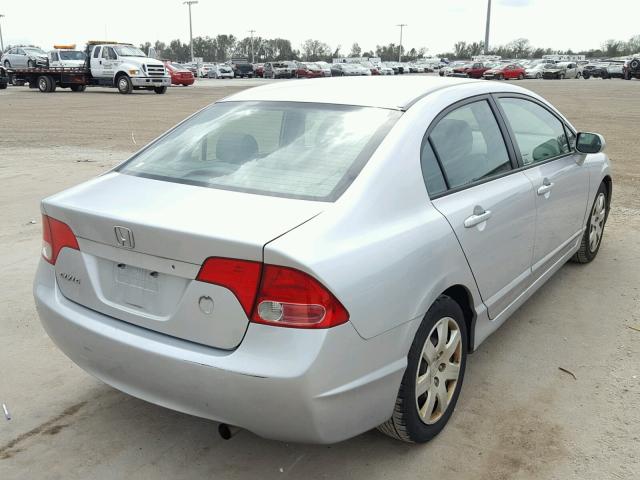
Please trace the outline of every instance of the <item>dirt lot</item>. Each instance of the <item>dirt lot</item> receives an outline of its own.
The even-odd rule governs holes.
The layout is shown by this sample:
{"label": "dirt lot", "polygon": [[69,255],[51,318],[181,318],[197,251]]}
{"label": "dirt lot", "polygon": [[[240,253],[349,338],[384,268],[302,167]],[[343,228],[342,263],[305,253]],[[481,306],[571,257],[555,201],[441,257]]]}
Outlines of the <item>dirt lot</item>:
{"label": "dirt lot", "polygon": [[[613,209],[598,258],[588,266],[567,265],[471,357],[457,411],[445,431],[428,446],[407,446],[373,431],[334,446],[307,446],[266,441],[243,430],[228,442],[218,438],[215,423],[173,412],[124,395],[87,375],[67,359],[49,340],[39,323],[31,295],[31,283],[39,257],[40,233],[39,199],[101,173],[195,110],[242,87],[260,82],[210,81],[196,88],[172,88],[167,95],[141,94],[123,96],[109,90],[44,95],[20,87],[0,92],[0,403],[6,402],[14,418],[7,422],[0,413],[0,479],[168,478],[339,478],[386,479],[446,478],[483,480],[516,479],[640,479],[640,168],[638,164],[638,126],[640,122],[640,81],[607,80],[529,81],[521,83],[545,96],[563,111],[579,129],[604,133],[615,174]],[[559,368],[575,372],[576,380]]]}

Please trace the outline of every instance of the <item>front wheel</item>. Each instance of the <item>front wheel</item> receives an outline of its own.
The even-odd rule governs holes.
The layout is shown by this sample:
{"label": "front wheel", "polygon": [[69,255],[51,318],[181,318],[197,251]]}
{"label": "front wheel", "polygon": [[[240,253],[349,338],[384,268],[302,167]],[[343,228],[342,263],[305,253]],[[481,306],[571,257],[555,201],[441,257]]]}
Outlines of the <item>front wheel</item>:
{"label": "front wheel", "polygon": [[591,210],[586,228],[581,241],[580,248],[572,258],[573,261],[579,263],[589,263],[596,257],[600,247],[609,210],[608,192],[605,184],[603,182],[599,188]]}
{"label": "front wheel", "polygon": [[443,429],[451,416],[459,396],[464,376],[468,348],[466,326],[462,309],[452,298],[443,295],[438,298],[430,308],[418,329],[407,358],[408,363],[400,387],[392,417],[378,428],[381,432],[400,440],[413,443],[423,443],[432,439]]}
{"label": "front wheel", "polygon": [[537,73],[536,75],[536,79],[538,79],[538,80],[542,78],[542,74],[541,73]]}
{"label": "front wheel", "polygon": [[520,73],[518,76],[518,80],[523,80],[524,78],[524,74]]}
{"label": "front wheel", "polygon": [[36,66],[35,62],[33,60],[29,60],[27,63],[27,67],[30,68],[35,68]]}
{"label": "front wheel", "polygon": [[11,64],[10,64],[9,60],[5,60],[4,63],[4,65],[5,69],[9,69],[11,68]]}
{"label": "front wheel", "polygon": [[154,87],[154,89],[153,89],[156,94],[165,94],[167,90],[168,87],[167,86],[163,86],[161,87]]}
{"label": "front wheel", "polygon": [[124,94],[130,94],[133,90],[133,85],[130,78],[126,75],[121,75],[117,80],[117,86],[119,93]]}

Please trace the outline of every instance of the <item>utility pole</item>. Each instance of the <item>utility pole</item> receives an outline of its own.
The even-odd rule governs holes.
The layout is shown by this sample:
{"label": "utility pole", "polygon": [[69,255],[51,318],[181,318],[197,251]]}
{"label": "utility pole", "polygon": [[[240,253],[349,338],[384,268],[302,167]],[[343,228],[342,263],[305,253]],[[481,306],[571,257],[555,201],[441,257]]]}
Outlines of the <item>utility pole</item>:
{"label": "utility pole", "polygon": [[403,28],[408,25],[406,24],[399,24],[395,26],[401,27],[400,28],[400,35],[399,54],[399,60],[397,61],[401,62],[402,52],[403,31]]}
{"label": "utility pole", "polygon": [[488,0],[487,14],[486,25],[485,39],[484,46],[484,53],[487,54],[489,53],[489,42],[490,28],[491,6],[491,0]]}
{"label": "utility pole", "polygon": [[190,44],[191,62],[195,61],[194,60],[193,45],[193,41],[192,22],[191,9],[192,5],[199,4],[198,0],[187,0],[182,3],[188,5],[189,14],[189,18],[190,40]]}
{"label": "utility pole", "polygon": [[253,30],[249,30],[249,31],[251,35],[251,63],[254,63],[254,54],[253,39],[253,35],[256,31],[252,29]]}
{"label": "utility pole", "polygon": [[0,14],[0,54],[4,52],[4,45],[3,41],[2,30],[1,21],[5,16],[4,14]]}

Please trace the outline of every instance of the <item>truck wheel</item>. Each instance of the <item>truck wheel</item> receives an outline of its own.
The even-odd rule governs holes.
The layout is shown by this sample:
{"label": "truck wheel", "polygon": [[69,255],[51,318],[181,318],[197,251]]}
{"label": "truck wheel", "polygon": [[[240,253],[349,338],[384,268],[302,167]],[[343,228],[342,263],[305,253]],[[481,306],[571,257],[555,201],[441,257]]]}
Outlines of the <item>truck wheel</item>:
{"label": "truck wheel", "polygon": [[86,85],[71,85],[70,87],[73,92],[84,92],[86,89]]}
{"label": "truck wheel", "polygon": [[124,94],[130,94],[133,90],[133,84],[128,76],[124,74],[117,78],[116,83],[119,93]]}
{"label": "truck wheel", "polygon": [[156,87],[154,88],[154,92],[157,94],[165,94],[167,90],[167,87],[165,86],[161,87]]}
{"label": "truck wheel", "polygon": [[51,81],[50,77],[43,75],[39,76],[37,80],[37,84],[39,91],[43,93],[47,93],[51,91]]}
{"label": "truck wheel", "polygon": [[53,77],[49,76],[47,77],[49,80],[50,85],[49,92],[51,93],[56,91],[57,86],[56,82]]}

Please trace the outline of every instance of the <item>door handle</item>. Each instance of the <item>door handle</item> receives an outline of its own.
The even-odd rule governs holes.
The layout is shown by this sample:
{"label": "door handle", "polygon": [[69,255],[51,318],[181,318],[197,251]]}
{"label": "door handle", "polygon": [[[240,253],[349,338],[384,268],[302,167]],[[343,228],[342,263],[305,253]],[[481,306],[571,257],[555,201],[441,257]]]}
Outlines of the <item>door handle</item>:
{"label": "door handle", "polygon": [[554,183],[550,182],[546,177],[543,181],[543,185],[538,188],[537,193],[539,195],[544,195],[551,191],[554,185]]}
{"label": "door handle", "polygon": [[492,212],[490,210],[486,210],[479,206],[474,207],[474,213],[464,221],[464,227],[469,228],[473,227],[488,220],[492,216]]}

